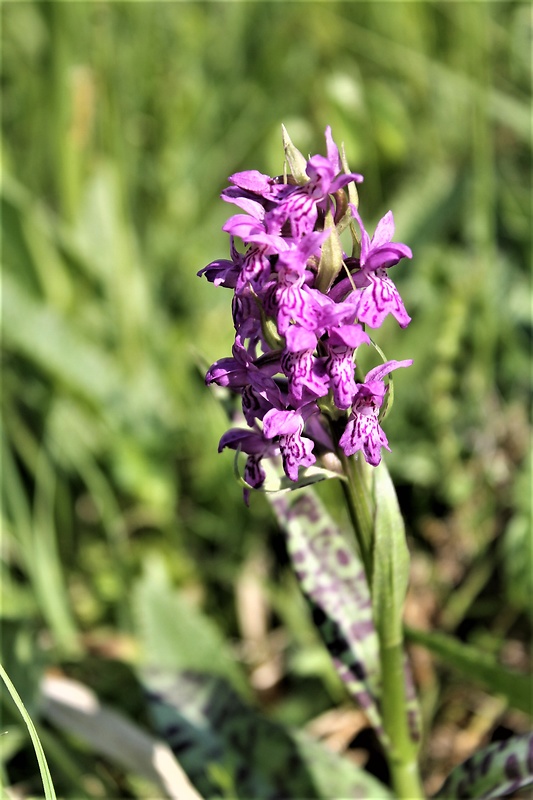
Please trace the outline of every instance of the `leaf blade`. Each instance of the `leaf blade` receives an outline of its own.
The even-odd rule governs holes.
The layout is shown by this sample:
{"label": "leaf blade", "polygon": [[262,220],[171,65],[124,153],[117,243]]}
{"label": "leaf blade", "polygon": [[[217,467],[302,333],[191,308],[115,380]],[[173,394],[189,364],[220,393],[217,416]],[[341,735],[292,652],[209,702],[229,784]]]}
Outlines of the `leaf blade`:
{"label": "leaf blade", "polygon": [[520,789],[533,785],[533,733],[515,736],[503,741],[495,742],[479,751],[452,771],[441,788],[434,797],[443,800],[452,800],[459,797],[463,800],[487,800],[496,799],[516,792]]}
{"label": "leaf blade", "polygon": [[299,493],[297,499],[291,502],[284,495],[271,499],[278,522],[286,534],[288,551],[302,591],[311,607],[314,621],[333,659],[335,668],[348,689],[365,712],[379,736],[384,736],[378,701],[380,673],[378,640],[373,621],[370,596],[363,566],[354,548],[332,520],[316,496],[310,490]]}

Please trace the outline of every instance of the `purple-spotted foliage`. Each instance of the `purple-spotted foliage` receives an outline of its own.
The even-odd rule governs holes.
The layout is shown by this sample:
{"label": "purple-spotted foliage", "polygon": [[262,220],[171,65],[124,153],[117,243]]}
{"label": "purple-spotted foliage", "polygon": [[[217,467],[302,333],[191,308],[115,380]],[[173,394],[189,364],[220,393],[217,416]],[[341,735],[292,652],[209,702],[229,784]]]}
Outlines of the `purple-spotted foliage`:
{"label": "purple-spotted foliage", "polygon": [[[241,209],[222,227],[230,236],[230,260],[216,260],[198,272],[214,284],[232,289],[235,338],[232,357],[222,358],[210,367],[205,382],[227,387],[242,397],[242,410],[249,429],[232,428],[221,438],[219,450],[229,447],[248,454],[244,478],[249,487],[260,488],[265,481],[262,458],[281,455],[284,471],[290,481],[298,481],[300,467],[311,467],[322,453],[342,450],[347,457],[361,451],[368,464],[379,465],[382,448],[391,449],[379,422],[388,385],[383,378],[396,368],[409,366],[412,361],[389,361],[370,371],[363,380],[357,380],[357,348],[373,344],[365,328],[378,328],[389,313],[404,328],[411,320],[387,271],[401,260],[412,256],[409,246],[393,242],[394,222],[390,211],[383,217],[371,239],[359,215],[355,185],[363,180],[361,175],[349,172],[327,127],[326,135],[327,156],[315,155],[306,161],[285,136],[285,150],[291,174],[272,178],[254,170],[233,174],[221,198]],[[350,226],[354,245],[350,256],[343,251],[338,233]],[[239,238],[243,244],[242,253],[235,243]]]}

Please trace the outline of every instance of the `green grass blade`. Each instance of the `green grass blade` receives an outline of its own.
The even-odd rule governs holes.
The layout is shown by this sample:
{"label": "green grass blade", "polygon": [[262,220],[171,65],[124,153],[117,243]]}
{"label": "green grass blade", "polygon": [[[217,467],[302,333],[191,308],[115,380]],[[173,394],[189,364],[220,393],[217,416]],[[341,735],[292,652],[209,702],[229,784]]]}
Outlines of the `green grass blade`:
{"label": "green grass blade", "polygon": [[27,727],[35,750],[41,774],[44,790],[46,800],[56,800],[56,795],[44,751],[35,726],[22,701],[15,687],[0,663],[0,674],[5,684]]}
{"label": "green grass blade", "polygon": [[410,628],[405,628],[406,638],[414,643],[422,645],[434,653],[449,665],[459,670],[475,683],[479,683],[494,693],[503,695],[513,707],[530,714],[532,710],[532,687],[531,682],[527,676],[507,669],[500,664],[491,656],[470,645],[465,644],[456,640],[452,637],[441,633],[432,633]]}

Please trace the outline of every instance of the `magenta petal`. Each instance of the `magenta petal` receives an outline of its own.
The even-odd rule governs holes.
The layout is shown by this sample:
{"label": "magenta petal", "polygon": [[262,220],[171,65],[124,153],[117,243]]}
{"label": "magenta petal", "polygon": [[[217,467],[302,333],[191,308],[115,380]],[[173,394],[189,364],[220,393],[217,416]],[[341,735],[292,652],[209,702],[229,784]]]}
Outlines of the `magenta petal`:
{"label": "magenta petal", "polygon": [[325,133],[326,144],[327,148],[327,158],[333,170],[333,174],[338,174],[341,170],[341,166],[338,148],[332,137],[331,127],[327,126]]}
{"label": "magenta petal", "polygon": [[257,201],[242,195],[239,190],[233,187],[230,187],[222,192],[221,197],[224,201],[232,203],[238,206],[258,220],[264,219],[265,213],[264,207]]}
{"label": "magenta petal", "polygon": [[243,476],[245,481],[254,488],[259,488],[264,482],[266,475],[261,465],[261,455],[250,455],[247,460]]}
{"label": "magenta petal", "polygon": [[289,352],[294,353],[315,349],[317,342],[317,337],[315,333],[298,325],[291,325],[287,330],[285,335],[286,339],[286,347]]}
{"label": "magenta petal", "polygon": [[299,434],[293,434],[285,437],[281,437],[280,444],[280,450],[283,460],[284,469],[288,477],[293,481],[298,481],[298,470],[299,466],[308,467],[316,462],[316,458],[312,452],[314,444],[310,439],[301,437]]}
{"label": "magenta petal", "polygon": [[228,447],[235,450],[240,447],[242,451],[248,454],[254,455],[266,452],[270,445],[258,431],[248,429],[232,428],[227,431],[221,438],[219,443],[218,452],[222,452],[224,448]]}
{"label": "magenta petal", "polygon": [[234,236],[237,236],[246,241],[251,234],[264,233],[264,227],[258,222],[259,221],[248,215],[242,214],[238,214],[229,218],[222,228],[222,230]]}
{"label": "magenta petal", "polygon": [[327,369],[329,374],[335,405],[340,409],[348,409],[352,404],[356,389],[356,385],[354,379],[354,365],[352,357],[353,351],[349,350],[345,354],[341,355],[332,352],[327,361]]}
{"label": "magenta petal", "polygon": [[263,422],[263,430],[264,434],[269,440],[277,436],[291,434],[303,428],[303,421],[301,416],[297,412],[289,410],[280,410],[273,408],[265,415]]}
{"label": "magenta petal", "polygon": [[348,456],[354,455],[357,451],[361,450],[367,462],[373,466],[377,466],[381,460],[381,447],[390,450],[386,436],[379,424],[377,417],[374,413],[357,413],[349,421],[339,443],[344,452]]}
{"label": "magenta petal", "polygon": [[384,376],[396,369],[410,366],[413,362],[412,358],[400,361],[392,360],[380,365],[368,372],[365,378],[365,384],[376,381],[381,381]]}
{"label": "magenta petal", "polygon": [[370,344],[370,340],[368,336],[363,330],[359,324],[353,325],[345,325],[331,329],[328,344],[332,347],[341,346],[351,348],[353,350],[361,344]]}
{"label": "magenta petal", "polygon": [[388,268],[395,265],[403,258],[412,258],[412,251],[408,246],[400,243],[386,243],[377,248],[373,247],[371,253],[367,256],[365,264],[365,270],[375,270]]}
{"label": "magenta petal", "polygon": [[378,248],[384,244],[392,241],[395,227],[392,211],[389,211],[377,224],[372,240],[372,249]]}
{"label": "magenta petal", "polygon": [[200,270],[197,274],[199,276],[205,275],[208,281],[213,283],[216,286],[222,286],[228,288],[235,288],[240,268],[238,264],[228,260],[218,260],[211,263]]}
{"label": "magenta petal", "polygon": [[306,390],[314,397],[321,397],[327,394],[328,388],[328,379],[324,374],[322,362],[313,356],[310,349],[299,353],[286,352],[281,359],[282,368],[288,378],[289,390],[289,399],[292,405],[300,406]]}
{"label": "magenta petal", "polygon": [[359,290],[359,300],[357,314],[359,321],[367,324],[373,328],[379,328],[386,316],[390,313],[396,318],[402,328],[406,327],[411,320],[405,309],[403,302],[394,284],[387,275],[386,270],[379,270],[368,275],[370,282],[368,287]]}
{"label": "magenta petal", "polygon": [[256,170],[249,170],[233,174],[229,179],[231,183],[240,188],[258,194],[263,195],[269,193],[271,182],[271,178],[267,175],[263,174]]}

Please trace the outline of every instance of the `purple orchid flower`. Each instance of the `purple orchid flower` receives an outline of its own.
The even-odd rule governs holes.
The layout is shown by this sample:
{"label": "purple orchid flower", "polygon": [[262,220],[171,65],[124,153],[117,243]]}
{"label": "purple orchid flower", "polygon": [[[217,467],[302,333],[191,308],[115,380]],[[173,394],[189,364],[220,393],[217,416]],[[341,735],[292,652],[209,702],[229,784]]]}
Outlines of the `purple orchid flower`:
{"label": "purple orchid flower", "polygon": [[323,397],[328,392],[328,379],[324,372],[324,362],[313,355],[317,345],[317,337],[315,333],[298,325],[290,325],[285,333],[286,347],[281,359],[281,366],[288,379],[289,389],[289,399],[296,407],[302,402],[305,389],[314,397]]}
{"label": "purple orchid flower", "polygon": [[[339,444],[348,457],[361,450],[367,462],[377,466],[388,441],[378,422],[387,387],[383,379],[391,370],[409,365],[411,361],[390,361],[368,372],[363,383],[356,383],[354,374],[357,347],[372,344],[362,325],[378,328],[390,312],[403,328],[411,321],[387,270],[412,252],[406,245],[393,242],[394,222],[391,211],[383,217],[371,239],[358,212],[343,190],[348,184],[362,182],[362,175],[343,172],[338,150],[328,126],[326,133],[327,156],[315,155],[305,161],[297,151],[287,149],[289,161],[297,175],[284,180],[251,170],[233,174],[221,197],[241,210],[228,219],[223,229],[231,236],[231,260],[215,260],[198,272],[214,284],[234,289],[232,312],[236,336],[231,358],[222,358],[210,367],[205,382],[224,386],[241,396],[243,413],[250,429],[230,429],[220,440],[219,450],[228,447],[248,454],[244,477],[250,487],[260,488],[266,478],[261,459],[281,455],[286,476],[297,482],[299,468],[313,465],[318,454],[335,451],[327,416],[331,415],[335,425],[342,424],[342,412],[350,410]],[[361,230],[360,258],[348,258],[341,250],[337,233],[326,243],[334,229],[326,219],[327,212],[334,211],[333,224],[338,224],[348,207]],[[332,285],[319,280],[323,267],[331,272]],[[242,254],[235,245],[236,237],[245,245]],[[350,275],[342,278],[343,262]],[[326,403],[318,403],[330,393]]]}
{"label": "purple orchid flower", "polygon": [[349,277],[343,278],[336,283],[330,292],[330,296],[337,301],[345,297],[355,286],[357,302],[357,316],[359,320],[373,328],[380,327],[386,316],[390,313],[396,318],[402,328],[407,326],[411,320],[396,287],[388,275],[386,270],[400,261],[403,257],[412,258],[412,251],[407,245],[391,241],[394,231],[394,222],[391,210],[381,219],[372,238],[367,233],[357,209],[350,203],[350,208],[361,229],[361,251],[359,259],[346,259],[346,265],[359,268]]}
{"label": "purple orchid flower", "polygon": [[312,452],[314,445],[313,441],[301,435],[304,427],[304,418],[301,411],[289,410],[281,410],[273,408],[263,417],[263,435],[270,440],[279,436],[278,443],[282,458],[285,474],[293,481],[298,481],[298,470],[300,466],[308,467],[316,462],[316,458]]}
{"label": "purple orchid flower", "polygon": [[272,376],[279,372],[280,366],[279,359],[264,361],[260,368],[254,364],[254,361],[242,343],[241,338],[237,335],[232,350],[233,356],[221,359],[213,364],[209,369],[206,375],[206,385],[214,383],[220,386],[229,388],[242,394],[242,407],[247,423],[252,427],[256,419],[261,419],[274,403],[281,404],[281,398],[280,391]]}
{"label": "purple orchid flower", "polygon": [[292,237],[296,239],[300,238],[314,229],[318,216],[318,209],[326,210],[329,195],[334,193],[352,181],[358,183],[363,181],[363,177],[356,173],[341,173],[341,165],[338,149],[333,141],[329,125],[326,130],[327,157],[316,155],[307,161],[306,172],[310,180],[302,186],[295,186],[287,184],[280,187],[279,191],[281,202],[271,213],[282,223],[289,222]]}
{"label": "purple orchid flower", "polygon": [[387,389],[383,381],[383,377],[395,369],[412,365],[412,359],[402,361],[390,361],[375,368],[366,374],[364,383],[357,385],[353,400],[352,410],[344,432],[339,443],[346,456],[350,456],[361,450],[367,462],[373,466],[377,466],[381,460],[381,447],[390,450],[387,438],[379,423],[378,415]]}
{"label": "purple orchid flower", "polygon": [[325,367],[329,377],[335,405],[340,409],[347,409],[351,407],[356,388],[354,373],[355,366],[353,358],[355,350],[360,344],[370,344],[369,338],[359,325],[346,325],[332,329],[328,339],[325,344],[328,354]]}
{"label": "purple orchid flower", "polygon": [[273,285],[270,293],[265,299],[265,304],[272,316],[276,316],[278,331],[284,336],[290,324],[297,324],[309,330],[315,330],[320,307],[315,298],[315,290],[311,289],[305,284],[307,263],[309,258],[315,254],[322,243],[329,235],[330,231],[322,231],[308,234],[280,254],[276,265],[277,273],[277,285]]}
{"label": "purple orchid flower", "polygon": [[389,277],[385,270],[396,264],[404,257],[412,258],[412,251],[407,245],[391,242],[394,231],[394,221],[392,211],[388,212],[377,225],[374,235],[371,240],[356,208],[350,204],[352,212],[359,224],[361,231],[360,271],[354,276],[354,281],[359,290],[359,302],[357,312],[358,319],[373,328],[379,327],[389,312],[397,319],[402,328],[407,326],[411,320],[405,309],[403,302],[394,284]]}
{"label": "purple orchid flower", "polygon": [[[263,484],[266,476],[261,464],[262,458],[279,456],[280,451],[279,446],[266,438],[261,432],[255,428],[250,430],[239,428],[232,428],[221,437],[218,448],[219,453],[227,447],[234,450],[240,450],[248,455],[243,476],[246,483],[254,489],[259,489]],[[243,494],[246,505],[249,505],[249,489],[245,488]]]}

